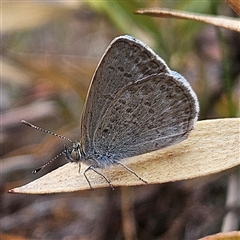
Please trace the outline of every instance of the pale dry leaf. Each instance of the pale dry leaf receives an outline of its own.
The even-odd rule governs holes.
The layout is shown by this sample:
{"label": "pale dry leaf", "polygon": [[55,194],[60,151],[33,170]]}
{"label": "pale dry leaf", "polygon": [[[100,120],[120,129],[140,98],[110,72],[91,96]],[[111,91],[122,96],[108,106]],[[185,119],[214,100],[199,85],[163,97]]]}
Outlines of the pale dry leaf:
{"label": "pale dry leaf", "polygon": [[226,1],[233,10],[239,15],[240,15],[240,0],[226,0]]}
{"label": "pale dry leaf", "polygon": [[233,231],[231,232],[224,233],[226,232],[224,232],[212,235],[207,236],[200,239],[198,240],[239,240],[240,238],[240,231]]}
{"label": "pale dry leaf", "polygon": [[[190,179],[215,173],[240,165],[239,150],[240,122],[240,118],[233,118],[231,119],[223,119],[199,121],[187,140],[175,145],[156,151],[146,154],[134,157],[125,161],[128,167],[134,170],[138,175],[147,180],[149,184],[157,183],[161,183],[186,179]],[[40,194],[77,191],[81,190],[90,189],[83,175],[83,171],[86,166],[82,167],[79,175],[79,165],[75,163],[69,163],[26,185],[10,190],[13,193]],[[120,166],[115,166],[100,170],[111,180],[113,186],[125,186],[142,185],[144,183]],[[92,171],[86,172],[91,183],[94,188],[109,187],[109,185],[97,174]]]}
{"label": "pale dry leaf", "polygon": [[200,14],[192,13],[181,11],[176,11],[168,9],[162,9],[140,9],[134,12],[138,14],[151,16],[158,17],[173,18],[182,19],[186,19],[195,20],[221,27],[231,30],[235,31],[240,32],[240,22],[238,19],[234,18],[219,16],[215,16]]}

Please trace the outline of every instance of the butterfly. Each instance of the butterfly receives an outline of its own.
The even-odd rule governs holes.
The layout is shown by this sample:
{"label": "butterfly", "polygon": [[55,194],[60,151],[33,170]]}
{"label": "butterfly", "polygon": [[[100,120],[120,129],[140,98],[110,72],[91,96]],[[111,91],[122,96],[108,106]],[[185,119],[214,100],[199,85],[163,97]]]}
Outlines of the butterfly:
{"label": "butterfly", "polygon": [[[104,168],[116,164],[121,165],[145,183],[148,183],[123,163],[123,159],[157,150],[180,142],[186,139],[193,128],[199,113],[199,106],[197,97],[187,80],[177,72],[170,70],[166,63],[156,53],[140,40],[127,35],[115,38],[110,44],[98,65],[90,85],[81,120],[81,135],[79,141],[74,141],[36,126],[23,120],[22,122],[37,129],[60,137],[72,143],[70,147],[64,146],[64,151],[59,155],[64,154],[68,162],[83,162],[88,165],[83,174],[91,189],[92,186],[86,174],[90,169],[100,175],[108,182],[109,186],[113,189],[111,182],[99,169]],[[39,171],[48,164],[48,163],[39,168],[35,169],[34,173]]]}

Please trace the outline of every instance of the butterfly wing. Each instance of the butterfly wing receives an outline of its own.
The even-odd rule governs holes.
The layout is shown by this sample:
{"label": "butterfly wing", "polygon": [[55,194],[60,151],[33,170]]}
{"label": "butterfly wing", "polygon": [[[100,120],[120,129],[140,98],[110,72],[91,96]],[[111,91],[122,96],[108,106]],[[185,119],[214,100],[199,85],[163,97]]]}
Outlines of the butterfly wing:
{"label": "butterfly wing", "polygon": [[134,83],[147,76],[159,73],[169,73],[170,70],[162,59],[158,56],[146,45],[140,41],[129,36],[123,36],[116,38],[112,41],[102,58],[93,77],[89,90],[81,122],[81,142],[86,153],[92,152],[94,147],[94,139],[99,128],[103,121],[107,121],[106,117],[106,112],[119,91],[123,89],[124,86]]}
{"label": "butterfly wing", "polygon": [[94,147],[100,155],[106,155],[112,157],[117,160],[149,152],[155,150],[183,141],[188,135],[197,119],[198,112],[198,108],[196,96],[189,85],[183,77],[172,72],[173,75],[164,73],[160,74],[155,74],[141,79],[122,88],[115,96],[98,125],[98,127],[95,131],[93,142]]}

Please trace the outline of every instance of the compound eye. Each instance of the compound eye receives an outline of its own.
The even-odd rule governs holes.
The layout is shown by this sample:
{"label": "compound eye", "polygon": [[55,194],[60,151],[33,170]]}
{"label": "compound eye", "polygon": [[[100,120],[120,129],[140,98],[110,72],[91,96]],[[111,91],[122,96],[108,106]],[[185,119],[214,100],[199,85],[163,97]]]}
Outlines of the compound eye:
{"label": "compound eye", "polygon": [[80,153],[81,146],[79,142],[74,142],[72,147],[66,147],[66,145],[64,145],[64,152],[63,152],[67,161],[70,162],[78,162],[81,158],[81,151]]}
{"label": "compound eye", "polygon": [[71,156],[74,161],[79,161],[80,159],[80,150],[78,149],[73,149],[72,153],[71,151]]}

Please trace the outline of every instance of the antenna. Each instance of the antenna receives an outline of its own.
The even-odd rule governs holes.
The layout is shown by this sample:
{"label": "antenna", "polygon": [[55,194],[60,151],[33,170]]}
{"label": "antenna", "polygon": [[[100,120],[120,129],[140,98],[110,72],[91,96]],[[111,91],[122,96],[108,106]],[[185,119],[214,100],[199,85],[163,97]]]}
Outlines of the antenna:
{"label": "antenna", "polygon": [[[73,143],[73,141],[68,138],[58,134],[54,133],[50,131],[37,126],[30,123],[24,120],[23,120],[20,122],[28,126],[38,130],[54,136],[56,136],[64,140],[66,140],[70,142],[71,143]],[[65,150],[63,151],[57,155],[45,164],[33,170],[32,173],[35,174],[37,173],[47,166],[63,154]]]}
{"label": "antenna", "polygon": [[57,155],[45,164],[37,168],[36,168],[31,172],[34,174],[38,173],[40,171],[51,163],[59,157],[65,152],[63,151]]}
{"label": "antenna", "polygon": [[37,126],[30,123],[24,120],[22,120],[21,123],[22,123],[33,128],[51,135],[56,136],[60,138],[68,141],[72,143],[73,143],[73,141],[69,139],[68,138],[58,134],[54,133],[50,131]]}

